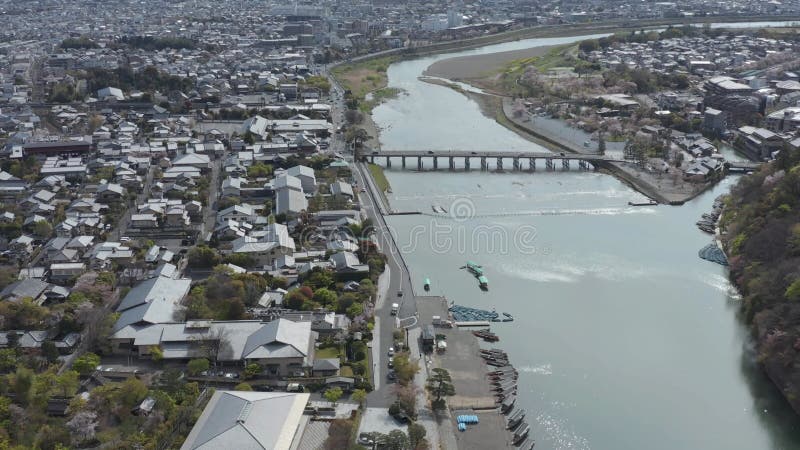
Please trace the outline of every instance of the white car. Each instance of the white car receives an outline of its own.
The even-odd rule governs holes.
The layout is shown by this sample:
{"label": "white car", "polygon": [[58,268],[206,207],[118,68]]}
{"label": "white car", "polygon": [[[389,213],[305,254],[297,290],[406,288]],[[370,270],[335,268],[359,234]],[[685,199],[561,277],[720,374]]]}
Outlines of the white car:
{"label": "white car", "polygon": [[393,357],[395,353],[394,349],[393,347],[389,347],[388,351],[388,355],[389,357]]}

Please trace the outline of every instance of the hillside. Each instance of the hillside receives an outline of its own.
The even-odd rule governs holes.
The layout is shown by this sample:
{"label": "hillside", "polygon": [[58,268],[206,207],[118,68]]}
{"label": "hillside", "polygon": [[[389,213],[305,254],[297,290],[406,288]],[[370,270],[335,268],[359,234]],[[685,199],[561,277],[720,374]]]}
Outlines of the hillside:
{"label": "hillside", "polygon": [[725,233],[723,240],[730,259],[731,278],[743,295],[742,311],[745,319],[751,326],[757,344],[759,363],[796,411],[800,414],[800,152],[784,150],[783,156],[757,173],[741,179],[728,200],[721,224]]}

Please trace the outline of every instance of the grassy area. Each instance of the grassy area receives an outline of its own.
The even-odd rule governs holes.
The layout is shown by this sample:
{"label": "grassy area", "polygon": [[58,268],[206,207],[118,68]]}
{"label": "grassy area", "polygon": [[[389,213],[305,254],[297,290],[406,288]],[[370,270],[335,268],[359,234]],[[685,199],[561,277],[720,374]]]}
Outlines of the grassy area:
{"label": "grassy area", "polygon": [[316,359],[328,359],[339,358],[340,354],[340,349],[336,347],[328,347],[324,348],[321,348],[316,351],[315,356]]}
{"label": "grassy area", "polygon": [[340,376],[351,377],[355,376],[354,375],[354,374],[351,367],[349,366],[341,366],[340,371]]}
{"label": "grassy area", "polygon": [[361,101],[359,104],[359,110],[365,114],[371,114],[372,109],[384,101],[389,99],[396,98],[403,90],[399,88],[385,87],[371,92],[370,99]]}
{"label": "grassy area", "polygon": [[345,89],[351,91],[352,96],[362,102],[368,93],[382,89],[386,87],[388,82],[387,71],[389,65],[397,60],[398,56],[386,56],[381,58],[371,59],[363,62],[343,64],[332,69],[332,73]]}
{"label": "grassy area", "polygon": [[381,192],[385,192],[389,190],[390,186],[388,180],[385,175],[382,167],[378,165],[374,164],[369,164],[369,169],[372,176],[375,181],[376,185]]}

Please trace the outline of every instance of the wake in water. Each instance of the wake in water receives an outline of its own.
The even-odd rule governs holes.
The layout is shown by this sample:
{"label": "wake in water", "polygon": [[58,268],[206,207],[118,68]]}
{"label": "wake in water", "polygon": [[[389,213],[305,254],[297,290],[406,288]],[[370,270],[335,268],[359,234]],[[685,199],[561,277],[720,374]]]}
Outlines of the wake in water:
{"label": "wake in water", "polygon": [[525,366],[517,368],[519,372],[536,374],[539,375],[552,375],[552,369],[551,364],[547,363],[542,365],[533,367],[529,366]]}
{"label": "wake in water", "polygon": [[480,213],[476,213],[466,217],[438,215],[421,211],[421,215],[439,218],[458,220],[480,218],[505,217],[530,216],[574,216],[581,215],[604,216],[629,215],[638,214],[654,214],[657,212],[655,208],[637,207],[626,207],[622,208],[602,208],[580,209],[552,209],[506,212]]}

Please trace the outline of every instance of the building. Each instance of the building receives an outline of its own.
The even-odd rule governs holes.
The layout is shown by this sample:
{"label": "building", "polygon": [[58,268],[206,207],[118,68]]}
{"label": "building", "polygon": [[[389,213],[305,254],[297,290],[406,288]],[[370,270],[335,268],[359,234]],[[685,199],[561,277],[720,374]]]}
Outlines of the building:
{"label": "building", "polygon": [[181,447],[181,450],[232,449],[263,449],[286,450],[297,447],[303,434],[303,413],[311,394],[301,393],[224,391],[220,390],[215,392]]}
{"label": "building", "polygon": [[296,215],[307,209],[308,203],[304,193],[301,180],[299,178],[285,174],[276,177],[274,186],[276,199],[276,214]]}

